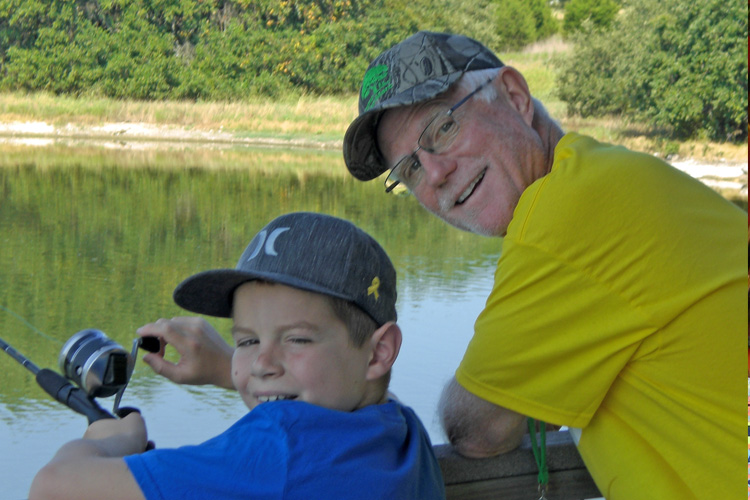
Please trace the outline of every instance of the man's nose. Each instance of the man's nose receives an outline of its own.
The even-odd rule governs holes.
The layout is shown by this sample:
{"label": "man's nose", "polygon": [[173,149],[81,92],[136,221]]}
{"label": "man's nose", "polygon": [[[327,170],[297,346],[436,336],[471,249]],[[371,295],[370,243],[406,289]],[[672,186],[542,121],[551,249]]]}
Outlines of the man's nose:
{"label": "man's nose", "polygon": [[424,150],[420,150],[417,154],[423,169],[423,182],[428,186],[435,188],[442,186],[456,169],[457,165],[456,161],[444,154],[438,154],[430,153]]}

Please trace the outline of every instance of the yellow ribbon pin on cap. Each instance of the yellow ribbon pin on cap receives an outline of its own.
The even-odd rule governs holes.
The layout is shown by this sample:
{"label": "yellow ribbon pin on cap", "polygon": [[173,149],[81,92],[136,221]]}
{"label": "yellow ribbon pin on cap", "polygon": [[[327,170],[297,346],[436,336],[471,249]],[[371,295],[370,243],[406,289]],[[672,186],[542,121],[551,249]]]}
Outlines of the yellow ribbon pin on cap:
{"label": "yellow ribbon pin on cap", "polygon": [[372,281],[372,285],[368,288],[368,296],[374,294],[375,296],[376,302],[379,298],[379,296],[378,289],[380,285],[380,281],[378,277],[376,277],[378,276],[374,277]]}

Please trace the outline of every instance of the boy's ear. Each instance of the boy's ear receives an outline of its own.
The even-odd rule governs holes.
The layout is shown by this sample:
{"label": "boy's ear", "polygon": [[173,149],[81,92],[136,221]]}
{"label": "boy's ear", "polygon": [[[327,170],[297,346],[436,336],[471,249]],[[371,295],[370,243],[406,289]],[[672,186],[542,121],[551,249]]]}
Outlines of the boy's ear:
{"label": "boy's ear", "polygon": [[386,374],[390,370],[396,359],[400,350],[402,339],[402,334],[399,326],[394,322],[388,322],[377,329],[373,334],[370,340],[372,352],[367,374],[367,380],[375,380]]}

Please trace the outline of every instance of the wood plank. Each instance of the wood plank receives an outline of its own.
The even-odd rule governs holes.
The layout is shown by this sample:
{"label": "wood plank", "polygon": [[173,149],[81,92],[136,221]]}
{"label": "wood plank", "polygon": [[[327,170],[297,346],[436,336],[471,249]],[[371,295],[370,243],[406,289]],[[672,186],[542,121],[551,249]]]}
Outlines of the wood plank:
{"label": "wood plank", "polygon": [[[460,484],[454,484],[446,486],[446,499],[451,500],[482,500],[486,499],[501,500],[526,500],[539,498],[540,494],[537,485],[537,475],[528,475],[486,480]],[[601,497],[587,470],[576,469],[567,471],[559,471],[551,474],[546,497],[555,500],[577,500]]]}
{"label": "wood plank", "polygon": [[[486,459],[468,459],[457,454],[450,445],[438,445],[434,447],[443,473],[448,499],[480,500],[485,499],[522,499],[537,498],[537,467],[534,460],[529,436],[525,436],[520,447],[509,453]],[[599,491],[584,464],[568,432],[547,432],[547,462],[549,474],[548,497],[558,500],[572,499],[576,500],[601,497]]]}

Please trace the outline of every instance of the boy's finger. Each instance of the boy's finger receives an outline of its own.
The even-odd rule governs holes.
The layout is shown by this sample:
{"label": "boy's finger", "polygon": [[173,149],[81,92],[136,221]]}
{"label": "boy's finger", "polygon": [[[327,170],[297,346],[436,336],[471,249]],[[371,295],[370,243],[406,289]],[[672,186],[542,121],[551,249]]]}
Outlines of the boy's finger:
{"label": "boy's finger", "polygon": [[173,320],[161,319],[156,322],[145,325],[136,330],[137,335],[141,337],[154,337],[160,340],[161,347],[161,351],[163,351],[164,345],[169,344],[179,347],[185,335],[178,329],[178,326]]}
{"label": "boy's finger", "polygon": [[173,382],[179,384],[198,384],[197,380],[200,380],[199,373],[194,365],[184,364],[176,364],[165,360],[157,354],[147,354],[143,359],[154,371],[157,374],[164,377]]}
{"label": "boy's finger", "polygon": [[143,356],[143,361],[150,366],[155,373],[164,377],[174,382],[179,382],[179,371],[176,365],[166,360],[158,354],[150,353]]}
{"label": "boy's finger", "polygon": [[141,337],[139,346],[140,348],[152,353],[161,353],[163,354],[166,343],[157,337],[155,336],[144,336]]}

